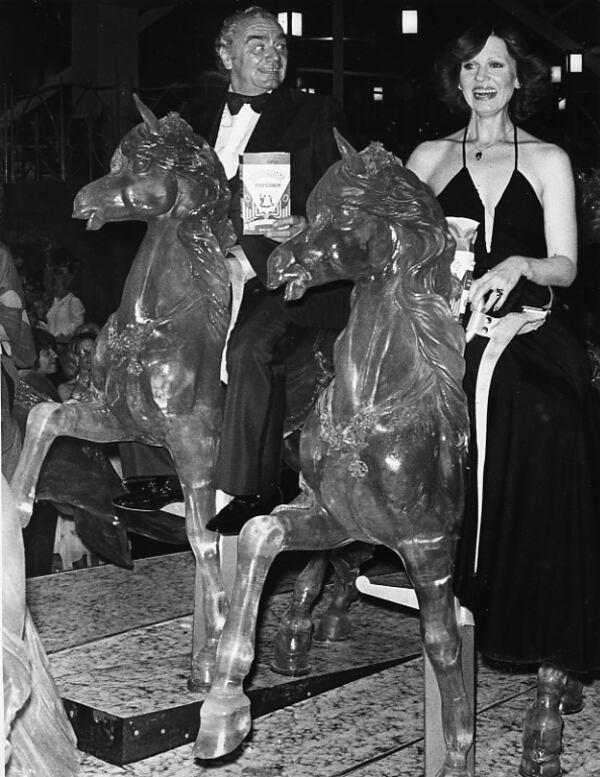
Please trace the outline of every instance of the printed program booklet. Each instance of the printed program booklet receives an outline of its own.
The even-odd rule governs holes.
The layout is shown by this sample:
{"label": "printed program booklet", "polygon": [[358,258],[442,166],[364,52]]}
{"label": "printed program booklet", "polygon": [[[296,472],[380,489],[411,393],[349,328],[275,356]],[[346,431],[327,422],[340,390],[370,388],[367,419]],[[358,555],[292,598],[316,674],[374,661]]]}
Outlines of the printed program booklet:
{"label": "printed program booklet", "polygon": [[242,204],[242,215],[245,235],[262,234],[269,231],[275,219],[290,215],[290,154],[286,152],[265,152],[263,153],[243,153],[240,158],[240,172]]}

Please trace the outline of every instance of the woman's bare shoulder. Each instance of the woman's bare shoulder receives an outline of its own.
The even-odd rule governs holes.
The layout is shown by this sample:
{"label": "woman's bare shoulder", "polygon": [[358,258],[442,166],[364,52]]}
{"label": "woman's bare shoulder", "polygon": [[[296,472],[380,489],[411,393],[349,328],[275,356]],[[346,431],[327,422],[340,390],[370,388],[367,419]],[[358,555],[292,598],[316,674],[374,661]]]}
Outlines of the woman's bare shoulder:
{"label": "woman's bare shoulder", "polygon": [[406,166],[418,175],[424,180],[427,180],[447,156],[452,153],[461,140],[460,132],[443,138],[423,142],[416,147],[407,161]]}
{"label": "woman's bare shoulder", "polygon": [[550,163],[563,164],[569,162],[568,154],[559,146],[553,143],[538,138],[519,128],[518,139],[520,149],[534,160],[543,163],[545,162]]}
{"label": "woman's bare shoulder", "polygon": [[553,143],[538,138],[520,129],[519,136],[520,159],[525,169],[529,168],[543,181],[550,182],[554,179],[556,183],[572,177],[572,170],[569,156],[561,147]]}

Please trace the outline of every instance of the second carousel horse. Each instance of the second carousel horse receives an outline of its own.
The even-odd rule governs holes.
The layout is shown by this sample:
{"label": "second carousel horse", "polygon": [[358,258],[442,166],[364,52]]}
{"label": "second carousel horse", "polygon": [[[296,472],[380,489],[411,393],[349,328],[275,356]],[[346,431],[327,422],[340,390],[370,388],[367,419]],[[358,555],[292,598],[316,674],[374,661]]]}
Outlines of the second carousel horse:
{"label": "second carousel horse", "polygon": [[[251,729],[250,704],[242,686],[253,660],[257,611],[263,585],[272,561],[281,551],[293,549],[316,550],[340,548],[355,540],[388,546],[401,557],[419,602],[423,643],[436,675],[442,699],[442,723],[447,752],[439,777],[468,777],[467,754],[472,744],[472,715],[465,692],[460,661],[460,642],[452,588],[454,554],[463,508],[463,479],[468,436],[467,404],[462,390],[464,332],[452,316],[448,302],[456,292],[450,273],[454,244],[440,208],[430,191],[391,154],[375,143],[359,154],[339,138],[343,158],[324,175],[308,200],[309,227],[275,251],[270,260],[271,286],[286,284],[286,299],[297,299],[309,287],[348,277],[355,283],[350,320],[334,346],[335,375],[303,427],[300,448],[303,491],[294,501],[248,523],[240,534],[237,573],[229,613],[217,652],[215,679],[201,710],[201,725],[194,753],[198,758],[214,758],[234,750]],[[302,640],[307,620],[291,613],[286,628]]]}

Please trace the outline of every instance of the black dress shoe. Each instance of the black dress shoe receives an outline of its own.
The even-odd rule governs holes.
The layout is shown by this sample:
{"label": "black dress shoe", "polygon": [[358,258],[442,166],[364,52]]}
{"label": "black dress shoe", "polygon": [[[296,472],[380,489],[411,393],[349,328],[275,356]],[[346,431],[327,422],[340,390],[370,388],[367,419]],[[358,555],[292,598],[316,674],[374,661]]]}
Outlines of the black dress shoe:
{"label": "black dress shoe", "polygon": [[113,498],[113,506],[116,516],[120,515],[124,511],[153,512],[162,508],[171,503],[183,501],[183,494],[178,479],[170,476],[163,476],[152,478],[132,478],[124,481],[125,493]]}
{"label": "black dress shoe", "polygon": [[278,505],[282,503],[282,494],[280,489],[275,486],[257,495],[236,497],[208,522],[206,528],[224,535],[230,536],[239,534],[243,526],[252,518],[258,515],[267,515]]}

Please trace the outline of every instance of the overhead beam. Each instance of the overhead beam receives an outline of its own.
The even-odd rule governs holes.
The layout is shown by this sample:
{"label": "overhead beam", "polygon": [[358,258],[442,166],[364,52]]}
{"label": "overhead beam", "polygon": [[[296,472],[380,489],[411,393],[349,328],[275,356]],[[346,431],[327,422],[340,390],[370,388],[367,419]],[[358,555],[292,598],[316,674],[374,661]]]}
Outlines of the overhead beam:
{"label": "overhead beam", "polygon": [[585,67],[596,75],[600,77],[600,60],[597,55],[585,50],[581,44],[555,27],[545,18],[525,8],[516,0],[493,0],[496,4],[516,17],[523,23],[560,49],[566,54],[570,51],[577,50],[583,51],[583,62]]}

